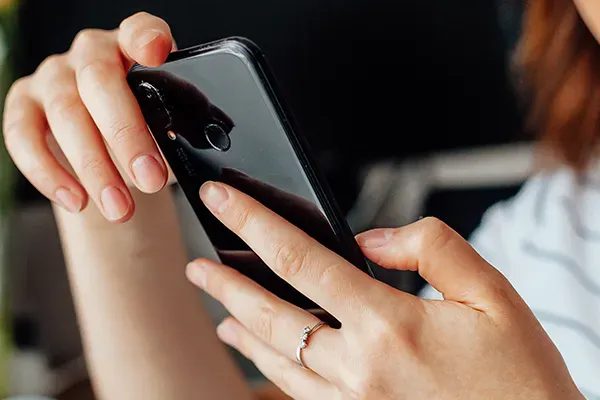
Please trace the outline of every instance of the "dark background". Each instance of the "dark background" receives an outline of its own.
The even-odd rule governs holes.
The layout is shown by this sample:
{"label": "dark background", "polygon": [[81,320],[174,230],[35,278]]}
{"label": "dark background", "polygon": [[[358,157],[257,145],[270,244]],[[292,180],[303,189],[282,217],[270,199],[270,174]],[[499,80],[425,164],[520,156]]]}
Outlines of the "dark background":
{"label": "dark background", "polygon": [[[347,211],[354,201],[357,189],[357,170],[365,163],[388,157],[402,158],[439,150],[510,142],[521,138],[521,121],[511,84],[508,53],[518,26],[518,1],[497,2],[474,0],[387,0],[265,0],[135,1],[25,0],[20,17],[21,39],[16,61],[18,75],[30,74],[47,55],[67,50],[78,30],[90,27],[113,29],[125,17],[143,9],[169,21],[180,49],[226,36],[239,35],[252,39],[263,49],[302,130],[308,137],[343,209]],[[22,201],[41,199],[33,189],[23,181],[19,187],[19,196]],[[480,209],[490,201],[482,201]]]}

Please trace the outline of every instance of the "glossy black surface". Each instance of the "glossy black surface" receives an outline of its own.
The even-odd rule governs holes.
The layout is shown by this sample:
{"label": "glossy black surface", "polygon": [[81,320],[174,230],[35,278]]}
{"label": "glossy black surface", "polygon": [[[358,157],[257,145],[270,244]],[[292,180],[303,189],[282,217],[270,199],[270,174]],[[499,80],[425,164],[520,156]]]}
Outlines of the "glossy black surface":
{"label": "glossy black surface", "polygon": [[253,44],[243,39],[228,39],[219,42],[173,53],[167,63],[156,69],[147,69],[137,66],[129,73],[128,80],[140,104],[149,127],[222,261],[240,271],[280,297],[306,309],[318,308],[315,304],[278,277],[253,254],[245,244],[208,212],[199,199],[198,192],[201,185],[208,180],[222,181],[248,194],[366,272],[370,271],[344,220],[339,213],[308,154],[303,140],[297,135],[276,91],[261,54]]}

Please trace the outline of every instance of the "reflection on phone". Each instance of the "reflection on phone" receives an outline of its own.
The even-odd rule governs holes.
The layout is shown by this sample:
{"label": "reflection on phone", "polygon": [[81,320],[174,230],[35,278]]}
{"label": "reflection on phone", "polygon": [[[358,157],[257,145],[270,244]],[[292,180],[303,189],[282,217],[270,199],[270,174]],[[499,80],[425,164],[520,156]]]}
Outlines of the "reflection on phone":
{"label": "reflection on phone", "polygon": [[166,64],[156,69],[137,69],[129,74],[128,79],[158,145],[172,169],[222,262],[234,268],[283,299],[307,310],[320,309],[317,305],[281,279],[242,241],[211,214],[200,201],[198,192],[202,184],[209,180],[226,183],[249,195],[305,232],[326,247],[359,265],[360,253],[349,232],[343,231],[344,226],[327,201],[315,176],[309,175],[311,170],[302,155],[304,151],[285,125],[285,119],[278,112],[261,81],[246,61],[242,62],[228,53],[203,57],[195,55],[191,58]]}

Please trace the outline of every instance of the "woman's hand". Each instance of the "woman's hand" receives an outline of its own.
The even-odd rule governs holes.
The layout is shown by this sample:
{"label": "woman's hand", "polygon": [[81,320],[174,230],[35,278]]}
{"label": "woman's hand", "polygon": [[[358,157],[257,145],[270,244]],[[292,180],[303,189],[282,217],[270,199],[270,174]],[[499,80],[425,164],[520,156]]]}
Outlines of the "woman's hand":
{"label": "woman's hand", "polygon": [[[25,176],[42,194],[71,212],[81,212],[90,197],[108,220],[121,222],[129,219],[134,211],[133,199],[125,180],[132,182],[143,192],[152,193],[159,191],[167,181],[167,168],[149,132],[136,100],[126,83],[126,73],[134,62],[152,67],[162,64],[173,47],[173,41],[169,27],[163,20],[145,13],[138,13],[122,22],[119,28],[113,31],[85,30],[79,33],[67,53],[48,57],[32,75],[16,81],[7,95],[4,119],[4,135],[7,148],[17,166]],[[62,152],[56,150],[56,143]]]}
{"label": "woman's hand", "polygon": [[303,327],[315,325],[319,320],[309,313],[281,300],[232,269],[208,260],[198,260],[190,264],[187,271],[189,279],[225,305],[234,317],[224,321],[218,328],[220,338],[252,360],[263,373],[286,393],[297,399],[567,399],[582,398],[574,384],[559,353],[524,302],[501,274],[487,263],[457,234],[438,220],[426,219],[403,228],[371,231],[358,236],[358,240],[366,256],[384,267],[402,270],[415,270],[444,295],[445,301],[426,301],[399,291],[369,277],[248,196],[222,183],[206,183],[201,190],[202,200],[218,219],[239,236],[280,276],[331,313],[343,323],[340,331],[324,326],[310,336],[301,356],[308,369],[301,368],[295,361],[297,348]]}

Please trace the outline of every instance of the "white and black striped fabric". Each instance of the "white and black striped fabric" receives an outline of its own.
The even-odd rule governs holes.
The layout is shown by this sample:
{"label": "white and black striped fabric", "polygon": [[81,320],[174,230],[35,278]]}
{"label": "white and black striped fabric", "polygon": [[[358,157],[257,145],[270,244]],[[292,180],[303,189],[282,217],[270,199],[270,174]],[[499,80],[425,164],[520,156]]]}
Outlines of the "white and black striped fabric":
{"label": "white and black striped fabric", "polygon": [[[600,168],[595,168],[582,175],[565,168],[553,172],[537,175],[528,181],[517,196],[512,199],[493,206],[485,215],[480,226],[473,234],[470,242],[480,254],[505,275],[528,304],[562,354],[575,381],[588,400],[600,400]],[[440,294],[430,287],[426,287],[421,294],[426,298],[441,298]]]}

